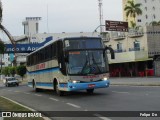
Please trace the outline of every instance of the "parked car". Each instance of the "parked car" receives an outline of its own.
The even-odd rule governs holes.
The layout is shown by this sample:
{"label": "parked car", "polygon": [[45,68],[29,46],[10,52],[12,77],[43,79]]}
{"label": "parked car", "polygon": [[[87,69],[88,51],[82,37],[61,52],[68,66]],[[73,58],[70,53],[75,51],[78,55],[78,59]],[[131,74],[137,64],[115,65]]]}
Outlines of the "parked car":
{"label": "parked car", "polygon": [[5,79],[3,81],[6,87],[13,86],[19,86],[19,81],[14,77],[5,77]]}

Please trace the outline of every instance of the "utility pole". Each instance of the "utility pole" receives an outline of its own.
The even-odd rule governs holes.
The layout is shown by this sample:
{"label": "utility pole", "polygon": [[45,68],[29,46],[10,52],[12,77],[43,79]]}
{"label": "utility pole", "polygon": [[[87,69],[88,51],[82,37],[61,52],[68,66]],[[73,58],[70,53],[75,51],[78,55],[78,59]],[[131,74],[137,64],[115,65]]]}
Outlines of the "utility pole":
{"label": "utility pole", "polygon": [[99,15],[100,27],[100,35],[103,31],[103,13],[102,4],[103,6],[102,0],[98,0],[99,4]]}

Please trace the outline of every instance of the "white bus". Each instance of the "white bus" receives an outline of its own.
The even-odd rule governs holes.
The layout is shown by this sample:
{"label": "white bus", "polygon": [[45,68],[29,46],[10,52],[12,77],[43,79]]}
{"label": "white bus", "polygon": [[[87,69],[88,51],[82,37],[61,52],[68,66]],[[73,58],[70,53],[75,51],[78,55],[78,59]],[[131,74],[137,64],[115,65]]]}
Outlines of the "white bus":
{"label": "white bus", "polygon": [[57,40],[54,41],[46,45],[31,53],[27,56],[27,66],[28,74],[27,72],[28,80],[28,86],[33,87],[37,92],[41,90],[42,89],[50,89],[55,90],[57,94],[61,96],[62,94],[63,96],[66,91],[72,91],[85,90],[89,93],[93,93],[94,89],[101,88],[109,87],[110,81],[109,83],[108,77],[109,79],[109,68],[108,63],[107,52],[105,52],[109,49],[111,53],[111,58],[114,59],[114,54],[113,50],[109,47],[105,47],[103,42],[101,38],[97,37],[72,37],[70,38],[65,38]]}

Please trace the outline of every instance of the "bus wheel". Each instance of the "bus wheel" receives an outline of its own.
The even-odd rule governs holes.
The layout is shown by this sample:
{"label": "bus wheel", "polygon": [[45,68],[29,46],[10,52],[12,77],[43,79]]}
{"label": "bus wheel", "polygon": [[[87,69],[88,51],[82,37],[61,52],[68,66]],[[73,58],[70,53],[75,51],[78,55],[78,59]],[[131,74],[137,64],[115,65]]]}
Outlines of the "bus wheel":
{"label": "bus wheel", "polygon": [[87,89],[86,91],[88,92],[86,93],[93,94],[94,90],[95,89]]}
{"label": "bus wheel", "polygon": [[62,96],[64,95],[64,91],[60,91],[58,87],[58,82],[56,81],[54,81],[54,89],[57,95]]}

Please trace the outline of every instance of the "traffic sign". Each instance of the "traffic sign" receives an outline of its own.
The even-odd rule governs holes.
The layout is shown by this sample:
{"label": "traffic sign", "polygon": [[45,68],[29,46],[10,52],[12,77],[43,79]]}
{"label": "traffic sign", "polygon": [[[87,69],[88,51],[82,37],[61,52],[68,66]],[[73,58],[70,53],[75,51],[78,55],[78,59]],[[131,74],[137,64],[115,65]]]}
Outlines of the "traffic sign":
{"label": "traffic sign", "polygon": [[117,31],[124,32],[128,32],[128,22],[118,21],[112,21],[106,20],[105,23],[106,31]]}

